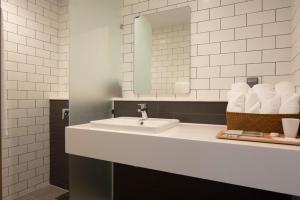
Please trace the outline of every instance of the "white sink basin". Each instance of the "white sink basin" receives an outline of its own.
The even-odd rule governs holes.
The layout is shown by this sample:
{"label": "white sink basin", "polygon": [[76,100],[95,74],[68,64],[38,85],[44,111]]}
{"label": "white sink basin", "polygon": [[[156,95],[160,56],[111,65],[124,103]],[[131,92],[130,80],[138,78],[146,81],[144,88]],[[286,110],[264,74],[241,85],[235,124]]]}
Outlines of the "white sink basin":
{"label": "white sink basin", "polygon": [[130,131],[146,133],[158,133],[174,127],[178,125],[179,121],[180,120],[174,119],[168,119],[150,118],[146,120],[141,124],[141,118],[131,117],[121,117],[117,118],[113,118],[101,120],[93,121],[89,122],[92,128],[96,128],[109,130],[116,131]]}

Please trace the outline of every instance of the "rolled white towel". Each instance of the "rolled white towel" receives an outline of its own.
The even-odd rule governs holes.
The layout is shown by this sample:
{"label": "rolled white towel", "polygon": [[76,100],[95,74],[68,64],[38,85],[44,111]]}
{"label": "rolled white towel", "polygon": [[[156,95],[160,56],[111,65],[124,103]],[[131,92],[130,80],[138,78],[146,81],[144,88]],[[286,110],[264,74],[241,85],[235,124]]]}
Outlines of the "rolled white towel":
{"label": "rolled white towel", "polygon": [[295,93],[293,94],[289,94],[291,95],[286,94],[282,96],[281,97],[281,103],[282,101],[279,111],[280,114],[298,114],[299,112],[300,107],[299,102],[299,95]]}
{"label": "rolled white towel", "polygon": [[235,94],[235,96],[230,96],[229,94],[230,98],[228,99],[227,112],[236,112],[241,113],[245,111],[245,95],[240,93],[241,94]]}
{"label": "rolled white towel", "polygon": [[279,110],[279,113],[282,114],[298,114],[300,110],[300,106],[298,105],[284,105],[286,106],[281,106]]}
{"label": "rolled white towel", "polygon": [[261,103],[263,103],[267,101],[277,95],[276,94],[276,93],[274,89],[274,86],[270,84],[258,84],[256,85],[252,88],[252,89],[254,93],[256,93],[258,98]]}
{"label": "rolled white towel", "polygon": [[250,108],[251,110],[252,108],[255,104],[259,103],[259,100],[257,94],[255,93],[251,90],[248,90],[250,91],[246,94],[245,99],[245,111],[246,113],[249,112]]}
{"label": "rolled white towel", "polygon": [[240,82],[232,84],[231,89],[231,91],[238,92],[245,94],[247,93],[250,88],[248,84],[247,83]]}
{"label": "rolled white towel", "polygon": [[280,82],[275,85],[275,90],[278,95],[292,94],[295,93],[296,89],[295,90],[295,85],[293,83],[286,81],[282,82]]}
{"label": "rolled white towel", "polygon": [[241,95],[244,95],[242,92],[230,90],[227,94],[228,100],[228,101],[232,101],[231,100],[236,98]]}
{"label": "rolled white towel", "polygon": [[256,93],[258,98],[261,103],[264,103],[268,101],[276,96],[276,94],[273,90],[273,92],[271,91],[268,91],[264,92],[260,92]]}
{"label": "rolled white towel", "polygon": [[257,84],[255,85],[254,85],[252,89],[254,89],[252,90],[256,92],[257,91],[265,90],[263,91],[270,90],[270,91],[274,90],[274,86],[271,84]]}
{"label": "rolled white towel", "polygon": [[280,107],[281,103],[281,99],[280,96],[277,95],[268,100],[264,102],[262,102],[260,112],[262,114],[278,114],[279,112]]}
{"label": "rolled white towel", "polygon": [[246,109],[246,113],[252,113],[256,114],[260,113],[261,106],[260,102],[257,102],[257,103],[252,106],[252,107],[247,110]]}
{"label": "rolled white towel", "polygon": [[293,94],[285,94],[281,96],[281,102],[282,106],[284,104],[299,104],[299,94],[295,93],[291,93]]}

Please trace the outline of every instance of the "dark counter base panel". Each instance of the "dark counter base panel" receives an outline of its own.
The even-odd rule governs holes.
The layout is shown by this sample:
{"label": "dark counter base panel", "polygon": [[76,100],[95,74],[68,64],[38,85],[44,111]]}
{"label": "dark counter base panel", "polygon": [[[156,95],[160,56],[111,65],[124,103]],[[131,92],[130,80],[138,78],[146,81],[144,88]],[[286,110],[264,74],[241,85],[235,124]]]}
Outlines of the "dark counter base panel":
{"label": "dark counter base panel", "polygon": [[290,200],[292,196],[266,191],[244,187],[207,180],[184,176],[164,172],[124,165],[114,163],[114,200],[219,200],[223,199],[234,200]]}

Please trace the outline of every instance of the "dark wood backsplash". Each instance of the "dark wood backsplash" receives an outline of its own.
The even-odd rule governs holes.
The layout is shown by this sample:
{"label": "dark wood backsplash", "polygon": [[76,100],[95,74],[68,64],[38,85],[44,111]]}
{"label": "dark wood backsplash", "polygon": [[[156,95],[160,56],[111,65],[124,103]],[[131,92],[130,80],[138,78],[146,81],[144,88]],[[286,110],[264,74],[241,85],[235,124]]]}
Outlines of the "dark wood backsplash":
{"label": "dark wood backsplash", "polygon": [[115,117],[127,116],[130,117],[138,117],[142,115],[137,112],[137,104],[142,103],[148,103],[148,113],[149,117],[164,118],[172,118],[179,119],[181,122],[190,123],[219,124],[226,124],[226,110],[227,102],[194,102],[172,101],[114,101],[114,111]]}
{"label": "dark wood backsplash", "polygon": [[50,184],[66,189],[68,189],[69,185],[69,175],[68,158],[68,154],[65,153],[65,127],[69,124],[68,118],[62,119],[62,109],[70,107],[67,100],[50,100]]}

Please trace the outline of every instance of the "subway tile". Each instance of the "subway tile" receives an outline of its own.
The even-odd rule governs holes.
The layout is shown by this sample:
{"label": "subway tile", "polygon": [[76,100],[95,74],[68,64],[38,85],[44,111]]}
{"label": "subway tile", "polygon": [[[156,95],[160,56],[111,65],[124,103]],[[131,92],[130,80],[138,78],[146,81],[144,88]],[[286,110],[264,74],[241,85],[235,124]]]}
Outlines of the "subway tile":
{"label": "subway tile", "polygon": [[145,11],[148,9],[148,3],[146,0],[145,2],[141,2],[132,6],[133,13],[137,13]]}
{"label": "subway tile", "polygon": [[209,89],[209,79],[191,79],[191,89]]}
{"label": "subway tile", "polygon": [[291,49],[292,48],[285,48],[283,49],[264,50],[263,53],[263,62],[273,62],[286,61],[290,61]]}
{"label": "subway tile", "polygon": [[246,26],[246,15],[241,15],[237,16],[229,17],[226,18],[222,18],[221,23],[221,28],[224,29],[234,28]]}
{"label": "subway tile", "polygon": [[260,25],[256,26],[251,26],[240,28],[236,28],[235,31],[235,39],[242,39],[251,38],[260,37],[262,34],[262,29]]}
{"label": "subway tile", "polygon": [[7,76],[8,76],[7,79],[10,80],[25,81],[27,79],[26,74],[27,73],[20,72],[16,72],[8,71]]}
{"label": "subway tile", "polygon": [[35,48],[19,44],[18,47],[18,53],[28,55],[34,56],[36,51],[35,52]]}
{"label": "subway tile", "polygon": [[25,91],[12,90],[8,90],[7,96],[8,100],[15,100],[26,99],[27,97],[27,92]]}
{"label": "subway tile", "polygon": [[[210,19],[209,9],[205,10],[197,11],[191,13],[191,22],[195,22],[206,21]],[[157,0],[159,1],[161,0]]]}
{"label": "subway tile", "polygon": [[251,25],[263,24],[268,23],[275,22],[275,11],[273,10],[269,10],[271,11],[266,11],[254,13],[247,14],[247,24],[248,26]]}
{"label": "subway tile", "polygon": [[35,83],[22,81],[18,81],[18,90],[35,90],[36,88]]}
{"label": "subway tile", "polygon": [[35,38],[35,30],[30,29],[25,27],[19,26],[18,27],[18,34],[28,37]]}
{"label": "subway tile", "polygon": [[216,19],[214,20],[210,20],[202,22],[199,22],[198,25],[198,31],[199,33],[203,32],[207,32],[212,31],[220,30],[220,19]]}
{"label": "subway tile", "polygon": [[30,38],[27,38],[27,45],[31,47],[34,47],[42,49],[43,47],[43,41],[38,40]]}
{"label": "subway tile", "polygon": [[197,90],[197,100],[204,101],[218,101],[219,99],[219,90]]}
{"label": "subway tile", "polygon": [[276,75],[289,75],[291,70],[290,62],[277,62],[276,65]]}
{"label": "subway tile", "polygon": [[248,51],[257,50],[267,49],[271,49],[275,48],[275,37],[260,37],[262,38],[258,38],[248,39],[247,42],[247,49]]}
{"label": "subway tile", "polygon": [[18,30],[18,25],[13,23],[10,23],[6,21],[3,21],[3,30],[14,33],[16,34]]}
{"label": "subway tile", "polygon": [[237,40],[235,41],[222,42],[221,45],[221,51],[222,53],[226,53],[237,52],[246,51],[246,40]]}
{"label": "subway tile", "polygon": [[13,33],[8,32],[10,33],[7,34],[7,39],[8,41],[20,44],[22,44],[26,45],[26,37]]}
{"label": "subway tile", "polygon": [[18,7],[18,16],[24,17],[24,18],[28,19],[35,20],[35,13],[24,8],[20,7]]}
{"label": "subway tile", "polygon": [[38,22],[36,22],[33,20],[28,20],[27,18],[27,28],[29,28],[33,30],[42,32],[43,30],[43,24]]}
{"label": "subway tile", "polygon": [[247,67],[247,76],[260,76],[271,75],[275,75],[275,63],[263,63],[259,64],[248,64]]}
{"label": "subway tile", "polygon": [[35,73],[35,65],[33,65],[22,63],[18,63],[18,71],[20,72],[24,72]]}
{"label": "subway tile", "polygon": [[28,10],[29,10],[36,13],[43,15],[43,7],[40,6],[35,4],[35,3],[28,2]]}
{"label": "subway tile", "polygon": [[198,55],[203,55],[218,54],[220,53],[220,43],[212,43],[208,44],[198,45]]}
{"label": "subway tile", "polygon": [[4,41],[4,50],[6,51],[13,52],[17,52],[18,51],[18,47],[17,43],[12,42]]}
{"label": "subway tile", "polygon": [[195,57],[191,57],[191,65],[192,67],[196,67],[209,66],[209,56],[197,56]]}
{"label": "subway tile", "polygon": [[3,10],[9,13],[16,14],[17,14],[18,8],[17,6],[7,2],[3,1],[2,3],[1,1],[1,6]]}
{"label": "subway tile", "polygon": [[276,21],[281,21],[292,20],[293,18],[292,9],[293,8],[290,7],[286,8],[276,9]]}
{"label": "subway tile", "polygon": [[230,77],[241,76],[245,76],[246,74],[246,65],[230,65],[226,66],[221,66],[221,77]]}
{"label": "subway tile", "polygon": [[208,1],[197,1],[198,3],[198,10],[201,10],[211,8],[220,6],[221,0],[212,0]]}
{"label": "subway tile", "polygon": [[186,0],[168,0],[168,5],[178,4],[183,3],[188,1]]}
{"label": "subway tile", "polygon": [[[27,118],[22,118],[18,119],[18,126],[20,127],[34,125],[35,123],[35,118],[31,118],[25,117]],[[20,145],[22,145],[21,142]],[[25,153],[24,151],[23,153]]]}
{"label": "subway tile", "polygon": [[35,100],[19,100],[19,108],[34,108],[35,106]]}
{"label": "subway tile", "polygon": [[34,56],[27,56],[27,63],[30,64],[39,65],[43,65],[43,58],[38,57]]}
{"label": "subway tile", "polygon": [[261,63],[262,58],[262,54],[261,51],[252,51],[248,52],[244,52],[236,53],[235,56],[235,63],[238,64],[242,64],[257,63]]}
{"label": "subway tile", "polygon": [[224,30],[212,32],[210,34],[210,42],[218,42],[225,41],[234,40],[234,29],[227,29],[229,30]]}
{"label": "subway tile", "polygon": [[210,88],[213,89],[230,89],[232,84],[234,83],[234,78],[214,78],[210,79]]}
{"label": "subway tile", "polygon": [[210,11],[210,19],[224,18],[225,17],[234,16],[234,5],[227,5],[229,6],[224,6],[215,8],[211,8]]}
{"label": "subway tile", "polygon": [[199,67],[201,68],[197,68],[197,78],[204,78],[219,77],[220,75],[220,67]]}
{"label": "subway tile", "polygon": [[278,22],[274,23],[266,24],[263,25],[263,35],[266,36],[279,35],[284,34],[288,34],[292,31],[290,31],[291,22],[289,21],[286,21],[282,22]]}
{"label": "subway tile", "polygon": [[280,8],[285,7],[289,7],[291,5],[291,1],[283,0],[263,0],[263,9],[266,10]]}
{"label": "subway tile", "polygon": [[249,1],[247,0],[221,0],[221,5],[226,5],[238,3],[243,2]]}
{"label": "subway tile", "polygon": [[291,37],[293,37],[289,34],[287,35],[280,35],[276,36],[276,48],[281,48],[292,47]]}
{"label": "subway tile", "polygon": [[11,52],[9,52],[8,51],[7,56],[8,61],[13,61],[22,63],[26,63],[26,56],[23,54]]}
{"label": "subway tile", "polygon": [[168,4],[167,0],[150,0],[149,3],[149,8],[152,9],[163,7],[167,6],[167,2]]}
{"label": "subway tile", "polygon": [[209,33],[200,33],[198,34],[192,34],[191,37],[191,43],[192,45],[197,44],[202,44],[209,43]]}
{"label": "subway tile", "polygon": [[235,14],[238,15],[242,14],[249,13],[257,12],[262,10],[262,0],[251,0],[253,1],[248,1],[235,4]]}
{"label": "subway tile", "polygon": [[235,64],[234,63],[234,53],[228,53],[230,54],[225,54],[211,55],[210,58],[210,66],[227,65]]}
{"label": "subway tile", "polygon": [[26,19],[23,18],[14,14],[8,13],[8,22],[14,23],[18,25],[25,26],[26,26]]}

